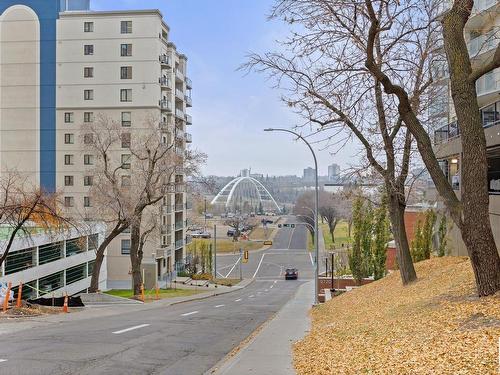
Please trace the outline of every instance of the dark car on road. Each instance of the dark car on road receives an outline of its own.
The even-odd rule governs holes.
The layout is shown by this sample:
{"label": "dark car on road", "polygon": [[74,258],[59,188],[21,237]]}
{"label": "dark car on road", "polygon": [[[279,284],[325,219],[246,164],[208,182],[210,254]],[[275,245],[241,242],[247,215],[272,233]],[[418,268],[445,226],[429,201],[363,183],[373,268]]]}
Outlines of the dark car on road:
{"label": "dark car on road", "polygon": [[285,271],[285,280],[297,280],[298,278],[298,269],[294,268],[287,268]]}

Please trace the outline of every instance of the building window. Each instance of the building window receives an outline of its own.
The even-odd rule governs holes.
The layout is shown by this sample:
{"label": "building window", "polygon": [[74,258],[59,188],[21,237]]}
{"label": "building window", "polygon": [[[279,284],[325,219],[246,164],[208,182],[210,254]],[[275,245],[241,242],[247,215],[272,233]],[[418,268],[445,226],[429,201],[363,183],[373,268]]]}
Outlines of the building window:
{"label": "building window", "polygon": [[94,91],[92,90],[84,90],[84,100],[93,100],[94,98]]}
{"label": "building window", "polygon": [[86,196],[84,198],[84,207],[91,207],[91,202],[90,197]]}
{"label": "building window", "polygon": [[84,112],[84,123],[90,123],[94,121],[94,116],[93,112]]}
{"label": "building window", "polygon": [[72,176],[65,176],[64,179],[64,185],[67,186],[73,186],[74,184],[74,177]]}
{"label": "building window", "polygon": [[121,44],[121,56],[123,57],[127,57],[132,56],[132,44]]}
{"label": "building window", "polygon": [[92,186],[93,184],[93,176],[84,176],[84,186]]}
{"label": "building window", "polygon": [[66,123],[73,123],[74,121],[74,113],[72,112],[66,112],[64,116],[65,122]]}
{"label": "building window", "polygon": [[121,21],[121,34],[128,34],[132,33],[132,21]]}
{"label": "building window", "polygon": [[123,133],[122,132],[121,137],[122,148],[130,148],[131,146],[131,133]]}
{"label": "building window", "polygon": [[120,101],[123,102],[131,102],[132,100],[132,89],[121,89],[120,92]]}
{"label": "building window", "polygon": [[121,79],[132,79],[132,68],[131,66],[127,66],[125,67],[121,67]]}
{"label": "building window", "polygon": [[74,197],[68,196],[66,197],[64,197],[64,201],[65,207],[74,207]]}
{"label": "building window", "polygon": [[131,112],[122,112],[121,115],[121,119],[122,127],[130,127],[131,125]]}
{"label": "building window", "polygon": [[89,145],[93,143],[93,133],[86,133],[88,134],[84,134],[84,144]]}
{"label": "building window", "polygon": [[84,45],[84,55],[93,55],[94,53],[94,45]]}
{"label": "building window", "polygon": [[84,78],[93,78],[94,76],[94,68],[92,67],[84,67]]}
{"label": "building window", "polygon": [[85,154],[84,157],[84,165],[93,165],[93,155]]}
{"label": "building window", "polygon": [[92,22],[84,22],[84,32],[93,32],[94,30],[94,23]]}
{"label": "building window", "polygon": [[121,242],[121,254],[124,255],[130,255],[131,241],[130,239],[122,239]]}
{"label": "building window", "polygon": [[122,154],[121,157],[122,168],[125,169],[130,169],[131,167],[131,155],[129,154]]}
{"label": "building window", "polygon": [[74,134],[68,133],[66,133],[64,137],[65,143],[66,144],[74,144]]}
{"label": "building window", "polygon": [[64,155],[64,161],[65,165],[73,165],[74,163],[74,155],[66,154],[68,155]]}
{"label": "building window", "polygon": [[127,187],[131,186],[131,176],[121,176],[121,186],[123,187]]}

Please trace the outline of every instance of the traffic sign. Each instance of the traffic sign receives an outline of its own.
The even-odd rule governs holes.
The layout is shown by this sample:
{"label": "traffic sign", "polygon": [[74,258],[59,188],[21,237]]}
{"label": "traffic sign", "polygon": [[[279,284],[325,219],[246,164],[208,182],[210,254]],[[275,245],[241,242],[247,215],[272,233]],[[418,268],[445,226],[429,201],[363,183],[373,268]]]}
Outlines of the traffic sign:
{"label": "traffic sign", "polygon": [[249,258],[249,251],[247,250],[244,251],[243,263],[247,263]]}
{"label": "traffic sign", "polygon": [[269,245],[269,246],[273,244],[273,242],[271,241],[264,241],[264,245],[266,246]]}

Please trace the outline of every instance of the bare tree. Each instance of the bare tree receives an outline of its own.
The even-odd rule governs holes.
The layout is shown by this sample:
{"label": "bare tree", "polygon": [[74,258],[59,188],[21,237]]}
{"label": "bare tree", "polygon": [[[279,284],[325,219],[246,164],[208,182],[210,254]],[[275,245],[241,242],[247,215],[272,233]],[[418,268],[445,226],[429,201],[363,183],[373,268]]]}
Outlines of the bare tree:
{"label": "bare tree", "polygon": [[67,229],[73,226],[72,222],[62,215],[58,207],[62,204],[59,200],[59,194],[55,193],[48,193],[37,187],[33,187],[15,171],[10,171],[1,175],[0,182],[0,225],[7,227],[9,232],[5,246],[1,249],[2,253],[0,257],[0,266],[4,263],[8,256],[14,241],[20,235],[28,237],[40,230],[50,234],[59,232]]}
{"label": "bare tree", "polygon": [[[406,189],[413,153],[413,136],[404,126],[403,118],[398,111],[398,104],[392,95],[385,94],[381,82],[365,65],[367,50],[367,40],[363,33],[367,28],[361,2],[314,0],[280,0],[273,10],[272,17],[282,18],[287,22],[300,25],[282,45],[284,52],[251,55],[247,67],[266,72],[276,79],[278,85],[286,91],[286,103],[304,117],[313,134],[321,134],[327,146],[340,147],[353,137],[363,146],[366,161],[362,170],[374,169],[382,178],[388,198],[391,222],[397,249],[398,262],[403,283],[408,283],[416,279],[405,228],[404,215],[407,199]],[[419,114],[425,109],[424,95],[430,83],[427,76],[428,58],[435,47],[432,42],[436,30],[430,26],[415,44],[421,55],[405,65],[399,74],[404,77],[412,110]],[[374,50],[376,63],[382,70],[387,54],[402,61],[406,59],[396,42],[394,46],[382,39],[376,39]]]}
{"label": "bare tree", "polygon": [[336,227],[338,223],[341,218],[340,201],[336,195],[332,194],[325,193],[320,195],[319,210],[319,215],[325,220],[328,225],[330,235],[334,244],[335,239],[334,232]]}
{"label": "bare tree", "polygon": [[[109,243],[127,228],[131,228],[131,246],[130,253],[134,293],[138,295],[142,283],[141,264],[144,244],[147,238],[154,229],[147,225],[143,225],[143,217],[147,210],[158,210],[157,204],[168,194],[184,188],[184,181],[175,180],[176,171],[184,166],[189,174],[194,165],[191,161],[199,160],[197,154],[193,152],[182,154],[173,144],[169,144],[166,136],[159,132],[156,120],[152,117],[144,119],[143,126],[139,128],[123,129],[120,124],[104,116],[98,116],[94,123],[82,125],[82,139],[87,148],[95,157],[95,166],[90,173],[92,179],[91,196],[94,202],[91,212],[85,215],[102,219],[109,227],[104,240],[97,250],[96,262],[93,272],[90,289],[95,292],[98,288],[100,268],[104,257],[104,252]],[[128,148],[128,153],[123,152],[123,148]]]}

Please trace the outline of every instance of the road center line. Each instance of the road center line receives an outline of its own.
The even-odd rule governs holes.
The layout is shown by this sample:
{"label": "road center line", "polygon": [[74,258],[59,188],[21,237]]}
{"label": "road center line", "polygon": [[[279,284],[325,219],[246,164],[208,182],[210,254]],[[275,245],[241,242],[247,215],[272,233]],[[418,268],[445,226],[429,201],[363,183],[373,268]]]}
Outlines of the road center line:
{"label": "road center line", "polygon": [[254,295],[250,295],[249,298],[254,298],[255,296]]}
{"label": "road center line", "polygon": [[268,292],[268,289],[265,289],[265,292]]}
{"label": "road center line", "polygon": [[6,359],[0,359],[0,362],[5,362],[8,360]]}
{"label": "road center line", "polygon": [[271,285],[270,288],[271,289],[275,286],[273,285]]}
{"label": "road center line", "polygon": [[240,298],[238,299],[236,299],[235,302],[239,302],[243,300]]}
{"label": "road center line", "polygon": [[309,253],[310,258],[312,266],[314,267],[314,262],[313,258],[312,253]]}
{"label": "road center line", "polygon": [[193,311],[188,313],[182,314],[180,315],[182,316],[188,316],[193,315],[199,313],[199,311]]}
{"label": "road center line", "polygon": [[260,268],[264,258],[266,254],[265,252],[264,254],[262,254],[260,261],[256,270],[252,278],[255,278]]}
{"label": "road center line", "polygon": [[143,328],[151,325],[149,324],[141,324],[143,325],[139,325],[131,327],[122,330],[111,332],[114,334],[119,334],[127,332],[138,329]]}
{"label": "road center line", "polygon": [[216,305],[215,308],[218,308],[223,307],[226,305],[222,304],[220,305]]}

